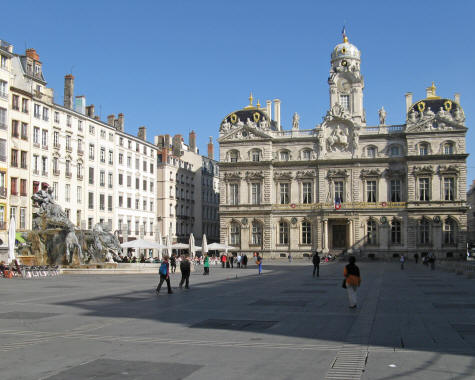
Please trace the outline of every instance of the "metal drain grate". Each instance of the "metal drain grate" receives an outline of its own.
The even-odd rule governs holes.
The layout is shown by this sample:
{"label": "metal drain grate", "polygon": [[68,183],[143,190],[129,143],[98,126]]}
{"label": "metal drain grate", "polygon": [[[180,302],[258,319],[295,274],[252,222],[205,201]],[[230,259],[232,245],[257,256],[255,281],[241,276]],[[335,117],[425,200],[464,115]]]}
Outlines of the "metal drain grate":
{"label": "metal drain grate", "polygon": [[368,352],[364,350],[356,348],[344,348],[338,352],[332,364],[330,369],[327,373],[325,379],[342,380],[356,380],[361,379],[367,360]]}

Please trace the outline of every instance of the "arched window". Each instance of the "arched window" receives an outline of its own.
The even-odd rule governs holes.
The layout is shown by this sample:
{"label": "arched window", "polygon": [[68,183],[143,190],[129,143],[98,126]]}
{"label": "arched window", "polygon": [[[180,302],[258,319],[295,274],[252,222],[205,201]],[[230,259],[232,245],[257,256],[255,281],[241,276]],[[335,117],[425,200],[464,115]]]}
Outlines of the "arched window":
{"label": "arched window", "polygon": [[285,150],[281,151],[280,150],[279,159],[281,161],[289,161],[290,157],[290,155],[289,151]]}
{"label": "arched window", "polygon": [[419,144],[419,154],[420,156],[424,156],[429,154],[429,147],[427,143],[423,143]]}
{"label": "arched window", "polygon": [[259,162],[261,157],[261,153],[260,150],[256,149],[255,149],[251,151],[250,155],[251,161],[255,162]]}
{"label": "arched window", "polygon": [[395,219],[393,219],[391,225],[391,243],[394,244],[401,244],[401,223],[399,220]]}
{"label": "arched window", "polygon": [[237,162],[239,158],[239,152],[235,150],[229,152],[229,158],[230,162]]}
{"label": "arched window", "polygon": [[424,218],[419,221],[419,232],[419,243],[422,244],[429,244],[430,242],[430,222],[426,219]]}
{"label": "arched window", "polygon": [[279,224],[279,244],[288,244],[289,242],[289,226],[287,222],[281,221]]}
{"label": "arched window", "polygon": [[390,148],[390,156],[399,156],[401,153],[400,147],[397,145],[392,145]]}
{"label": "arched window", "polygon": [[305,160],[310,160],[311,158],[311,151],[308,149],[306,149],[302,151],[302,159]]}
{"label": "arched window", "polygon": [[373,146],[369,146],[368,148],[367,146],[366,154],[367,152],[367,157],[372,158],[376,157],[377,152],[377,148]]}
{"label": "arched window", "polygon": [[443,230],[444,244],[447,245],[454,245],[455,243],[455,232],[456,224],[454,220],[450,218],[447,218],[444,223]]}
{"label": "arched window", "polygon": [[262,226],[259,222],[255,221],[253,221],[252,224],[252,239],[251,241],[253,245],[262,245]]}
{"label": "arched window", "polygon": [[376,245],[377,243],[377,228],[376,221],[373,219],[369,219],[367,222],[367,243],[370,245]]}
{"label": "arched window", "polygon": [[240,245],[240,227],[238,223],[237,222],[233,222],[232,224],[231,222],[230,235],[230,241],[232,245]]}
{"label": "arched window", "polygon": [[305,222],[302,222],[302,244],[311,244],[311,223],[307,221],[303,221]]}
{"label": "arched window", "polygon": [[454,154],[454,144],[452,142],[448,142],[444,144],[443,151],[445,155],[450,155]]}

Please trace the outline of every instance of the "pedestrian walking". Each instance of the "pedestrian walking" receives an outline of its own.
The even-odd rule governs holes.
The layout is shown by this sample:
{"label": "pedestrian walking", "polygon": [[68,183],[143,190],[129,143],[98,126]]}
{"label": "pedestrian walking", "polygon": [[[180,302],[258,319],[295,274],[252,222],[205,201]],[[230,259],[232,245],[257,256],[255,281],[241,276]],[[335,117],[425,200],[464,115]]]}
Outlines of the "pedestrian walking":
{"label": "pedestrian walking", "polygon": [[226,254],[223,254],[221,257],[222,268],[225,268],[227,260],[227,258]]}
{"label": "pedestrian walking", "polygon": [[350,256],[349,260],[349,264],[346,265],[344,269],[344,275],[345,279],[343,283],[344,287],[346,287],[348,293],[349,301],[349,308],[357,308],[357,290],[361,283],[361,280],[359,268],[355,265],[356,260],[354,256]]}
{"label": "pedestrian walking", "polygon": [[320,258],[317,251],[315,251],[312,258],[313,268],[313,277],[315,277],[315,274],[318,278],[319,276],[319,270]]}
{"label": "pedestrian walking", "polygon": [[242,257],[240,253],[238,253],[237,258],[237,267],[240,268],[241,268],[241,265]]}
{"label": "pedestrian walking", "polygon": [[234,256],[231,254],[228,259],[228,261],[230,265],[231,269],[233,269],[234,261]]}
{"label": "pedestrian walking", "polygon": [[429,254],[429,258],[428,261],[430,265],[431,270],[434,270],[435,268],[435,256],[432,252]]}
{"label": "pedestrian walking", "polygon": [[290,264],[292,261],[292,257],[290,252],[288,255],[288,260]]}
{"label": "pedestrian walking", "polygon": [[205,254],[204,261],[204,271],[203,275],[209,275],[209,270],[210,266],[208,254]]}
{"label": "pedestrian walking", "polygon": [[175,273],[176,271],[177,264],[176,263],[176,259],[175,255],[172,254],[171,258],[170,256],[171,273]]}
{"label": "pedestrian walking", "polygon": [[263,259],[262,258],[259,254],[260,253],[257,253],[256,262],[256,263],[258,266],[258,274],[260,275],[262,272],[262,263]]}
{"label": "pedestrian walking", "polygon": [[242,264],[245,269],[247,269],[248,258],[246,254],[244,254],[242,260]]}
{"label": "pedestrian walking", "polygon": [[159,269],[160,280],[158,285],[157,286],[156,290],[157,296],[159,293],[162,285],[164,281],[166,281],[168,290],[168,293],[171,294],[173,293],[171,287],[169,275],[169,267],[170,269],[169,258],[166,254],[163,258],[161,265]]}
{"label": "pedestrian walking", "polygon": [[405,270],[404,269],[405,258],[404,255],[401,255],[400,258],[400,262],[401,270]]}
{"label": "pedestrian walking", "polygon": [[416,254],[414,254],[415,263],[417,264],[418,262],[419,256],[417,252]]}
{"label": "pedestrian walking", "polygon": [[186,255],[182,260],[180,264],[180,268],[181,274],[182,275],[181,280],[179,284],[180,289],[182,289],[183,284],[185,283],[185,289],[189,289],[189,280],[191,272],[191,264],[188,255]]}

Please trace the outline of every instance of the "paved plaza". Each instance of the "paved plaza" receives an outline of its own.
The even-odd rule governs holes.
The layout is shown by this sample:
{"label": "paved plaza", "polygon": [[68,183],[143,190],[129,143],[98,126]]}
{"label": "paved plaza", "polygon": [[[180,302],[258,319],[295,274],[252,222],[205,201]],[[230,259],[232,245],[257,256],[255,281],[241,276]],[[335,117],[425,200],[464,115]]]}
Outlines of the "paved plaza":
{"label": "paved plaza", "polygon": [[343,263],[322,264],[320,278],[311,278],[311,264],[295,261],[291,263],[265,264],[263,275],[258,276],[255,266],[245,270],[211,268],[211,276],[202,276],[200,268],[191,275],[190,291],[176,289],[180,274],[172,276],[173,295],[154,293],[157,275],[73,275],[32,280],[0,279],[2,292],[0,316],[0,379],[169,379],[205,380],[214,379],[423,379],[475,379],[475,307],[474,280],[410,263],[401,271],[397,263],[359,263],[363,279],[358,310],[349,310],[346,291],[341,288]]}

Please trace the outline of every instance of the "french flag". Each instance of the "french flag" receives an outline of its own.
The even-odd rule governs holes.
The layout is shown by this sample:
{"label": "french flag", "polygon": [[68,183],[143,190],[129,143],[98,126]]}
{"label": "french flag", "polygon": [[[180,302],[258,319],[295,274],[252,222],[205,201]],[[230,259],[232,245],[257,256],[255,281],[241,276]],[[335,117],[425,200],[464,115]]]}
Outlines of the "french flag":
{"label": "french flag", "polygon": [[334,208],[337,210],[339,210],[341,207],[341,198],[337,195],[335,198],[334,204]]}

